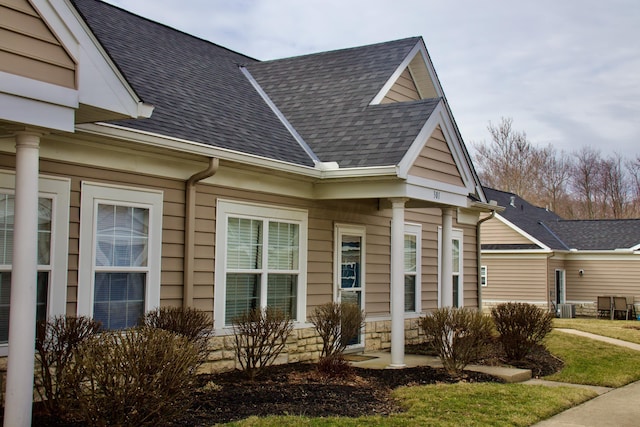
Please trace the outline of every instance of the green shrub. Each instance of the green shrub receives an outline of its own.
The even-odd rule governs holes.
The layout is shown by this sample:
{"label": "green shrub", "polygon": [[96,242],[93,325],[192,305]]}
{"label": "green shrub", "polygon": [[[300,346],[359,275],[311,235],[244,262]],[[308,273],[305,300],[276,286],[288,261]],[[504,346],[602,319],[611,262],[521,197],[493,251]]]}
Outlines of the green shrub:
{"label": "green shrub", "polygon": [[188,339],[198,350],[200,363],[204,363],[207,359],[209,352],[208,344],[213,331],[212,326],[212,321],[206,312],[193,308],[171,307],[164,307],[146,313],[143,319],[142,324],[148,327],[162,329],[176,333]]}
{"label": "green shrub", "polygon": [[459,375],[467,364],[473,361],[490,339],[492,331],[491,319],[482,315],[480,311],[463,308],[451,308],[445,307],[437,310],[420,319],[420,324],[425,334],[426,341],[430,342],[448,372],[455,375]]}
{"label": "green shrub", "polygon": [[195,387],[196,372],[198,364],[198,349],[187,339],[175,333],[155,328],[142,327],[123,331],[105,331],[86,340],[75,351],[76,362],[73,369],[68,372],[69,381],[79,385],[73,394],[76,406],[84,421],[89,425],[145,426],[167,423],[182,413],[190,404],[190,396]]}
{"label": "green shrub", "polygon": [[63,316],[57,316],[37,323],[36,344],[36,358],[39,374],[35,378],[35,388],[43,404],[44,409],[51,415],[61,417],[69,410],[65,407],[65,403],[70,403],[65,398],[79,385],[74,383],[68,383],[66,374],[74,362],[74,351],[86,340],[97,333],[101,329],[101,324],[87,317]]}
{"label": "green shrub", "polygon": [[236,357],[242,369],[252,381],[267,367],[271,365],[286,346],[286,342],[293,329],[293,322],[282,311],[268,307],[263,310],[258,308],[248,311],[234,319],[232,322],[235,339],[235,347]]}
{"label": "green shrub", "polygon": [[505,303],[494,307],[491,312],[500,341],[509,360],[521,360],[526,357],[534,346],[542,341],[552,328],[553,315],[534,305],[523,303]]}
{"label": "green shrub", "polygon": [[309,319],[313,324],[323,343],[321,357],[331,357],[340,354],[342,354],[351,341],[358,336],[364,324],[365,315],[358,305],[351,303],[340,303],[330,302],[317,307]]}

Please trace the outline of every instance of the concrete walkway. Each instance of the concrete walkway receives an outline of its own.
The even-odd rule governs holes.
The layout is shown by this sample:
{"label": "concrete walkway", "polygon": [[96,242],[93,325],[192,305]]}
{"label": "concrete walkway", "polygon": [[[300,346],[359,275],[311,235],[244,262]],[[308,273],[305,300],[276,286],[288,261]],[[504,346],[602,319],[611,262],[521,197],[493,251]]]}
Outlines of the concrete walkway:
{"label": "concrete walkway", "polygon": [[575,427],[580,426],[587,427],[592,426],[596,427],[610,426],[623,427],[640,425],[640,385],[640,381],[611,391],[561,413],[535,425],[539,427]]}
{"label": "concrete walkway", "polygon": [[[502,367],[470,365],[464,369],[487,373],[502,378],[507,382],[522,382],[523,384],[552,386],[567,386],[585,388],[595,391],[599,396],[582,404],[567,410],[535,425],[535,427],[595,427],[612,426],[621,427],[640,426],[640,381],[615,389],[604,387],[562,383],[536,379],[531,379],[531,372],[527,370]],[[378,369],[387,368],[390,362],[390,352],[375,352],[362,355],[364,360],[351,362],[355,366]],[[556,330],[640,351],[640,345],[638,344],[571,329],[556,329]],[[442,367],[438,357],[412,355],[406,354],[405,359],[406,367],[423,366]]]}
{"label": "concrete walkway", "polygon": [[[606,388],[601,388],[603,392],[595,389],[600,395],[595,398],[575,407],[571,408],[534,426],[539,427],[571,427],[610,426],[623,427],[640,425],[640,381],[606,392]],[[606,337],[571,329],[555,329],[562,332],[573,334],[635,350],[640,352],[640,345],[621,340]],[[533,380],[526,383],[534,383]]]}
{"label": "concrete walkway", "polygon": [[628,348],[633,350],[640,351],[640,344],[632,343],[630,342],[612,338],[572,329],[555,328],[554,330],[584,337],[620,346]]}

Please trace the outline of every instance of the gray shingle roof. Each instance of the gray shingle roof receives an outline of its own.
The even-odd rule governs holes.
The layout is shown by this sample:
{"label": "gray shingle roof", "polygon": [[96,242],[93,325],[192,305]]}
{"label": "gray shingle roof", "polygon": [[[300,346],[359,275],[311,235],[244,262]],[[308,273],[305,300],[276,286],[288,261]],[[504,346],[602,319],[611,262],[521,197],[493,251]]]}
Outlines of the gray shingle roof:
{"label": "gray shingle roof", "polygon": [[93,0],[73,0],[73,3],[110,56],[142,100],[156,107],[150,119],[118,121],[119,125],[293,163],[313,166],[313,162],[240,71],[238,64],[248,64],[255,60],[206,41],[135,15],[111,5]]}
{"label": "gray shingle roof", "polygon": [[410,102],[376,105],[368,105],[410,52],[422,40],[416,37],[366,46],[278,60],[249,64],[247,68],[252,75],[322,161],[336,161],[343,167],[394,165],[400,161],[441,98]]}
{"label": "gray shingle roof", "polygon": [[[567,250],[571,249],[584,250],[603,250],[628,249],[640,245],[640,219],[584,220],[564,220],[553,212],[533,205],[516,195],[516,194],[483,187],[488,200],[496,200],[500,206],[507,207],[500,215],[524,231],[554,250]],[[510,204],[513,197],[515,207]],[[484,245],[482,249],[490,249]]]}
{"label": "gray shingle roof", "polygon": [[419,37],[336,51],[265,62],[261,62],[211,43],[96,0],[71,0],[119,69],[142,100],[156,107],[150,119],[117,121],[119,125],[292,163],[313,166],[312,160],[238,68],[244,65],[322,162],[336,161],[343,167],[395,165],[400,161],[440,100],[434,99],[403,103],[368,106],[370,102],[417,43],[423,43]]}
{"label": "gray shingle roof", "polygon": [[627,249],[637,246],[640,242],[640,219],[612,219],[608,220],[561,220],[549,226],[572,248],[580,250],[604,250]]}
{"label": "gray shingle roof", "polygon": [[[533,237],[552,249],[567,250],[568,248],[564,244],[549,228],[549,224],[562,219],[553,212],[533,205],[513,193],[492,189],[487,187],[483,187],[487,200],[495,200],[501,206],[505,207],[505,210],[498,215],[500,215]],[[511,201],[513,197],[513,206]]]}

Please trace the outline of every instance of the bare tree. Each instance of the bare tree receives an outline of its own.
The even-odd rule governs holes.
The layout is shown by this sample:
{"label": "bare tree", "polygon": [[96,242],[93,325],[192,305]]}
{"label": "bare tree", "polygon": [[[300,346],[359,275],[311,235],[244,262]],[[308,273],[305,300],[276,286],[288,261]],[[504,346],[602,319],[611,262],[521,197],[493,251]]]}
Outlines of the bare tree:
{"label": "bare tree", "polygon": [[[615,219],[625,218],[627,211],[627,207],[630,201],[630,180],[627,180],[626,171],[623,167],[623,160],[620,154],[616,153],[601,162],[602,188],[604,191],[604,197],[605,205],[611,209],[611,216]],[[608,212],[605,212],[605,217],[608,216]]]}
{"label": "bare tree", "polygon": [[574,163],[571,169],[571,184],[579,202],[583,207],[583,215],[590,219],[596,218],[595,200],[598,189],[600,157],[600,152],[590,147],[585,147],[574,153]]}
{"label": "bare tree", "polygon": [[540,184],[540,171],[544,158],[543,150],[539,150],[528,141],[526,133],[514,130],[512,126],[512,119],[503,117],[498,125],[494,125],[490,122],[487,128],[492,138],[491,143],[475,143],[476,154],[475,158],[480,172],[480,177],[484,185],[518,194],[523,198],[534,201],[538,199]]}
{"label": "bare tree", "polygon": [[559,153],[550,145],[542,151],[542,166],[540,171],[541,185],[544,192],[543,196],[546,200],[545,205],[558,214],[563,210],[563,206],[568,196],[567,188],[569,177],[571,162],[569,157],[563,150]]}

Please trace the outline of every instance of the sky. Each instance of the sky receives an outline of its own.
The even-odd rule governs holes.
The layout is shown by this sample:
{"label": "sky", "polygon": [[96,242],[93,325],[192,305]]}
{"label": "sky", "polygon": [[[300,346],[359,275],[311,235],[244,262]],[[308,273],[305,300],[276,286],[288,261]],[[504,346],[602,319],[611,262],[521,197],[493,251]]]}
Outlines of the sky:
{"label": "sky", "polygon": [[473,144],[491,141],[486,126],[499,123],[503,117],[513,119],[513,129],[524,132],[532,143],[541,147],[552,145],[559,151],[574,152],[584,147],[595,148],[605,157],[618,153],[629,160],[640,156],[640,2],[634,0],[231,0],[108,0],[108,2],[137,14],[260,60],[267,60],[357,46],[422,35],[464,141],[473,153]]}

